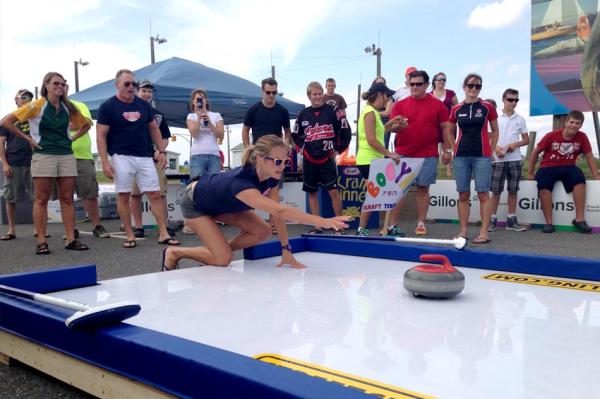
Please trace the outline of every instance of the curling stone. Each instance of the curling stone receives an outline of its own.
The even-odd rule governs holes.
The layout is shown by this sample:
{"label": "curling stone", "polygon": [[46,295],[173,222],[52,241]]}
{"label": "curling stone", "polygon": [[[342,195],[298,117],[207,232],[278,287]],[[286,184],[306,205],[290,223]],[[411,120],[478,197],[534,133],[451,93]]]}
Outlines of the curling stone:
{"label": "curling stone", "polygon": [[424,254],[420,256],[420,261],[442,262],[442,265],[434,264],[426,264],[418,265],[406,271],[403,282],[404,288],[415,296],[421,296],[429,298],[450,298],[455,296],[461,292],[464,288],[465,282],[464,274],[460,271],[453,267],[447,257],[443,255],[431,254]]}

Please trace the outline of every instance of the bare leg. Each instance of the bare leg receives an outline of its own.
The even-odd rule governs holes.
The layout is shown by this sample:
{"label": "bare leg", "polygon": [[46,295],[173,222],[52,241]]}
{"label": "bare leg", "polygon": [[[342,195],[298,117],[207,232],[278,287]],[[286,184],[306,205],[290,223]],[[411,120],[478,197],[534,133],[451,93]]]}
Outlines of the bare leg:
{"label": "bare leg", "polygon": [[47,223],[47,207],[51,189],[53,178],[49,177],[34,177],[33,179],[35,191],[35,197],[33,207],[33,218],[35,226],[35,231],[37,234],[37,240],[38,244],[45,242],[46,229]]}
{"label": "bare leg", "polygon": [[[509,191],[508,196],[507,204],[508,206],[508,213],[511,214],[516,214],[517,194],[518,193],[510,193]],[[499,205],[496,205],[496,209],[497,207]],[[498,200],[499,202],[499,197]]]}
{"label": "bare leg", "polygon": [[97,198],[85,198],[83,201],[85,211],[89,217],[93,227],[95,228],[100,223],[99,214],[99,207]]}
{"label": "bare leg", "polygon": [[485,238],[489,238],[488,228],[489,226],[491,214],[489,192],[477,192],[480,204],[480,208],[481,226],[480,230],[479,237]]}
{"label": "bare leg", "polygon": [[416,203],[417,219],[418,223],[423,223],[425,222],[429,206],[429,186],[417,186],[416,197]]}
{"label": "bare leg", "polygon": [[159,233],[159,241],[162,241],[171,238],[166,228],[165,214],[166,210],[163,206],[163,202],[159,191],[155,191],[151,192],[145,192],[150,202],[151,211],[156,221],[158,227]]}
{"label": "bare leg", "polygon": [[68,177],[59,177],[56,179],[58,191],[58,198],[60,203],[62,219],[65,231],[66,239],[66,243],[69,243],[74,240],[75,218],[75,210],[73,201],[73,197],[75,185],[76,176],[72,176]]}
{"label": "bare leg", "polygon": [[142,215],[142,194],[136,195],[131,194],[129,202],[131,214],[132,214],[135,228],[143,228]]}
{"label": "bare leg", "polygon": [[233,257],[232,251],[255,245],[267,239],[271,234],[268,224],[259,217],[252,211],[242,212],[242,213],[219,215],[218,219],[227,224],[236,226],[242,229],[241,233],[227,242],[220,229],[212,217],[206,216],[186,220],[187,224],[192,228],[198,237],[206,246],[202,247],[169,247],[165,254],[165,264],[171,268],[181,259],[192,259],[202,263],[218,266],[228,266]]}
{"label": "bare leg", "polygon": [[311,192],[307,195],[309,195],[309,206],[311,213],[311,214],[315,215],[320,216],[320,212],[318,200],[318,191],[316,192]]}
{"label": "bare leg", "polygon": [[458,213],[460,228],[459,236],[467,237],[468,231],[468,222],[470,210],[470,205],[469,200],[470,196],[470,192],[460,192],[459,194],[458,209]]}
{"label": "bare leg", "polygon": [[[490,199],[491,209],[491,215],[495,215],[499,206],[500,199],[501,195],[501,193],[492,193],[491,200]],[[507,212],[511,213],[510,208],[510,199],[509,201],[509,211]]]}
{"label": "bare leg", "polygon": [[133,232],[131,224],[131,215],[129,203],[130,197],[130,192],[124,192],[118,193],[117,202],[117,211],[124,229],[127,235],[127,241],[135,241],[136,238]]}
{"label": "bare leg", "polygon": [[7,234],[11,234],[15,235],[16,233],[16,221],[15,223],[16,217],[16,203],[14,203],[6,202],[6,208],[8,223],[8,229]]}
{"label": "bare leg", "polygon": [[553,224],[552,219],[552,191],[545,189],[541,189],[538,194],[541,203],[542,209],[546,224]]}
{"label": "bare leg", "polygon": [[343,214],[343,209],[342,200],[338,190],[337,189],[333,189],[328,191],[331,199],[332,206],[335,216],[342,216]]}
{"label": "bare leg", "polygon": [[579,222],[585,220],[585,211],[586,189],[586,184],[576,184],[573,189],[573,196],[575,208],[576,215],[575,220]]}

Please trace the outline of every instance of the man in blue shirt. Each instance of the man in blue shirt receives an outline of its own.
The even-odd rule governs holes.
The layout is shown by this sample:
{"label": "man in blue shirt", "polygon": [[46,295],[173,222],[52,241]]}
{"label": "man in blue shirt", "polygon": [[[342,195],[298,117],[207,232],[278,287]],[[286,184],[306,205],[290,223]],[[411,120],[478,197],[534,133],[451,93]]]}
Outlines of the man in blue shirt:
{"label": "man in blue shirt", "polygon": [[[133,72],[125,68],[117,72],[116,81],[117,94],[106,101],[99,107],[97,123],[97,145],[101,160],[104,174],[115,181],[115,187],[118,194],[117,209],[122,223],[127,234],[127,239],[124,248],[136,248],[135,236],[131,224],[131,215],[129,204],[133,181],[135,180],[141,192],[146,193],[150,201],[151,209],[159,229],[159,244],[177,245],[181,244],[169,235],[166,227],[165,214],[166,210],[161,200],[158,176],[152,159],[153,153],[152,143],[159,149],[158,160],[160,166],[164,168],[166,161],[166,153],[163,140],[149,103],[136,97],[135,92],[136,85]],[[110,153],[111,160],[107,159]]]}

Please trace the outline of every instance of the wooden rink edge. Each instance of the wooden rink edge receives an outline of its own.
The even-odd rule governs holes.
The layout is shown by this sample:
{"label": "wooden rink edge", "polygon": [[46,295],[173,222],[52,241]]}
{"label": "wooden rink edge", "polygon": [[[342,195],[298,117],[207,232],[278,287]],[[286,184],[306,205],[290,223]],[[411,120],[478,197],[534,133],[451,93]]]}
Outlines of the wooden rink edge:
{"label": "wooden rink edge", "polygon": [[14,359],[74,387],[92,395],[103,398],[176,398],[155,388],[77,359],[13,334],[0,330],[0,363],[10,365],[10,359]]}

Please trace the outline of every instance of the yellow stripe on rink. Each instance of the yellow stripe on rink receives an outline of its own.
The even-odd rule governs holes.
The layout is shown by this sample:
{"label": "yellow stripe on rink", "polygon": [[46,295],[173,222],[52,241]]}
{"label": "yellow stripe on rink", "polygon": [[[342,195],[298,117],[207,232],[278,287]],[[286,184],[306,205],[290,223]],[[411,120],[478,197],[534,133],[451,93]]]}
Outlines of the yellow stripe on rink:
{"label": "yellow stripe on rink", "polygon": [[433,399],[434,397],[422,394],[385,384],[358,376],[331,369],[318,365],[279,355],[275,354],[262,354],[254,356],[256,359],[279,366],[285,367],[315,377],[338,383],[342,385],[360,390],[367,394],[374,395],[381,398],[400,398],[404,399],[408,398],[415,399]]}
{"label": "yellow stripe on rink", "polygon": [[600,283],[570,280],[563,280],[523,275],[516,275],[497,273],[494,273],[482,276],[483,279],[506,282],[543,286],[576,290],[594,292],[600,292]]}

